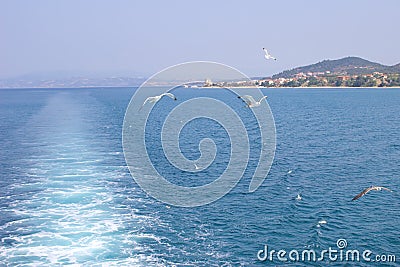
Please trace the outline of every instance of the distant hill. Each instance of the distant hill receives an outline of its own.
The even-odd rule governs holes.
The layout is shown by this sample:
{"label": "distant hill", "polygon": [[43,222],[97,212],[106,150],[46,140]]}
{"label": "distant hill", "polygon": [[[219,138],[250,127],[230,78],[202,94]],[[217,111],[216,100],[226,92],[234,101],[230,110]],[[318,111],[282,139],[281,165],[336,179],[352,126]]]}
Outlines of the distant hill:
{"label": "distant hill", "polygon": [[311,65],[299,67],[289,70],[284,71],[271,77],[275,79],[278,78],[289,78],[294,76],[299,73],[318,72],[329,72],[337,74],[350,75],[355,75],[370,74],[374,72],[391,73],[400,73],[400,63],[396,65],[392,66],[388,66],[373,62],[357,57],[345,57],[345,58],[334,60],[325,60]]}
{"label": "distant hill", "polygon": [[398,64],[397,64],[391,67],[390,68],[397,73],[400,73],[400,63]]}
{"label": "distant hill", "polygon": [[0,88],[64,88],[99,87],[134,87],[138,86],[146,80],[142,77],[120,77],[98,78],[76,77],[70,77],[72,78],[47,79],[39,79],[41,80],[33,79],[3,79],[5,80],[0,79]]}

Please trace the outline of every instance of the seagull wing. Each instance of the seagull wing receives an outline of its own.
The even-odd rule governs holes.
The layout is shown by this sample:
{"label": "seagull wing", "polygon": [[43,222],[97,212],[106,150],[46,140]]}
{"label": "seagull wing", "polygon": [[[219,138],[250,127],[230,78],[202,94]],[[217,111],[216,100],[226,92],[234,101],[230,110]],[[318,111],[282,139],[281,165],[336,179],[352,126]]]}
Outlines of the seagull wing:
{"label": "seagull wing", "polygon": [[381,187],[381,189],[391,192],[394,192],[390,189],[385,187]]}
{"label": "seagull wing", "polygon": [[140,111],[146,103],[150,101],[152,98],[153,97],[150,97],[146,98],[146,99],[143,103],[141,107],[140,107],[138,111]]}
{"label": "seagull wing", "polygon": [[260,104],[263,100],[267,98],[267,96],[263,96],[259,101]]}
{"label": "seagull wing", "polygon": [[263,49],[265,53],[265,58],[267,59],[269,59],[278,60],[270,54],[267,49],[263,48]]}
{"label": "seagull wing", "polygon": [[175,96],[171,93],[163,93],[165,94],[161,94],[167,96],[175,100],[177,100]]}
{"label": "seagull wing", "polygon": [[364,190],[353,198],[352,201],[356,200],[360,198],[366,194],[370,191],[373,190],[373,187],[371,187],[364,189]]}
{"label": "seagull wing", "polygon": [[256,102],[252,96],[248,95],[242,95],[244,96],[240,96],[240,97],[245,103],[249,105],[251,104],[255,104]]}

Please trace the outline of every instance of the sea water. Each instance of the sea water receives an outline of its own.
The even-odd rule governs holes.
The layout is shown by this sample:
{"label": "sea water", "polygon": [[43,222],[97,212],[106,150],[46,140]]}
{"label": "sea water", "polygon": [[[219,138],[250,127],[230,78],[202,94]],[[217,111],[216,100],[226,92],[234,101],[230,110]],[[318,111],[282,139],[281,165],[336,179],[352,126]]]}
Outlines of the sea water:
{"label": "sea water", "polygon": [[[378,263],[333,260],[326,257],[318,261],[281,261],[276,254],[271,258],[262,258],[265,249],[291,251],[315,250],[319,257],[322,250],[335,249],[339,251],[338,239],[347,241],[342,253],[348,249],[372,252],[371,259],[376,255],[395,255],[400,262],[400,194],[400,89],[264,89],[276,123],[277,144],[275,158],[268,177],[256,192],[247,193],[254,162],[249,160],[249,170],[231,192],[216,202],[198,208],[179,208],[162,203],[143,192],[130,175],[123,154],[121,136],[124,114],[135,88],[70,89],[9,89],[0,91],[0,266],[50,266],[74,264],[88,266],[280,266],[326,266],[371,266]],[[211,123],[207,128],[211,131],[221,154],[216,156],[217,165],[193,175],[183,172],[175,176],[175,184],[196,186],[211,182],[210,177],[227,163],[229,153],[226,132]],[[198,143],[208,132],[199,130],[194,123],[183,130],[181,143],[184,155],[191,159],[199,158]],[[391,188],[393,192],[371,192],[357,201],[350,200],[369,185],[381,185]],[[178,98],[190,98],[198,93],[194,88],[176,93]],[[158,168],[168,172],[168,161],[161,160],[156,164],[167,164]],[[149,154],[155,156],[163,151],[156,147]],[[205,89],[209,95],[221,93],[214,89]],[[198,125],[208,123],[199,119]],[[395,262],[386,266],[396,266]]]}

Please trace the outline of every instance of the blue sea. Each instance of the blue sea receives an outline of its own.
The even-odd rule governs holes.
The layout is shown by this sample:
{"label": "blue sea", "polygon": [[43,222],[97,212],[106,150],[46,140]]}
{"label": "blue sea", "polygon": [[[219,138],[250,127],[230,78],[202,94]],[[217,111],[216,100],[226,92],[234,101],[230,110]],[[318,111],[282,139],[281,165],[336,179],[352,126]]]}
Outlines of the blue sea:
{"label": "blue sea", "polygon": [[[148,195],[136,184],[127,167],[124,157],[121,134],[125,111],[136,88],[108,88],[72,89],[2,89],[0,93],[0,266],[287,266],[397,266],[400,261],[400,89],[264,89],[276,126],[276,153],[270,172],[261,186],[253,193],[248,192],[251,175],[246,173],[235,188],[222,198],[208,205],[191,208],[183,208],[165,204]],[[228,153],[224,153],[225,132],[211,127],[204,127],[199,130],[188,128],[182,133],[182,146],[186,156],[193,159],[199,156],[198,142],[184,142],[205,137],[209,128],[221,149],[215,160],[226,163]],[[210,168],[196,174],[195,182],[182,171],[176,178],[176,183],[183,182],[197,185],[207,183],[218,168]],[[356,201],[351,201],[354,196],[370,185],[383,185],[394,191],[373,191]],[[360,251],[360,260],[346,261],[344,256],[348,250]],[[198,93],[195,89],[185,89],[180,96],[187,99]],[[316,260],[301,257],[304,250],[316,252]],[[322,250],[337,250],[330,259],[327,254],[319,260]],[[201,89],[211,96],[221,94],[217,89]],[[168,163],[161,159],[159,168],[168,173]],[[160,152],[155,148],[148,152],[155,156]],[[254,168],[250,159],[248,168]]]}

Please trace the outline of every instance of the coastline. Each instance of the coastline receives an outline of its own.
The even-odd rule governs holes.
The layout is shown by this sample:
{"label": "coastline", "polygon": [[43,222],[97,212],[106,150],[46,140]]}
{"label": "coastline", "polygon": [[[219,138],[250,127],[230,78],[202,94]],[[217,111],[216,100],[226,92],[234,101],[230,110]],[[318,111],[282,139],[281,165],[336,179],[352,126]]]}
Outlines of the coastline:
{"label": "coastline", "polygon": [[[307,87],[273,87],[251,86],[226,86],[222,87],[216,86],[210,86],[202,87],[189,87],[185,89],[221,89],[225,88],[232,89],[236,88],[241,89],[400,89],[400,87],[396,86],[382,87],[347,87],[343,86],[337,87],[331,87],[327,86],[317,87],[313,86]],[[44,90],[63,89],[71,89],[75,90],[82,89],[101,89],[110,88],[108,89],[115,88],[137,88],[141,87],[137,85],[135,86],[96,86],[74,87],[0,87],[0,90],[16,90],[39,89]],[[166,87],[170,85],[155,85],[151,87]]]}
{"label": "coastline", "polygon": [[[242,86],[234,87],[226,86],[223,88],[227,88],[231,89],[235,88],[246,89],[256,89],[254,88],[263,89],[400,89],[400,87],[395,86],[385,87],[346,87],[342,86],[338,87],[331,87],[327,86],[323,87],[316,87],[312,86],[308,87],[271,87],[251,86]],[[191,89],[209,89],[207,88],[214,89],[221,89],[221,87],[215,86],[211,86],[207,87],[196,87]]]}

